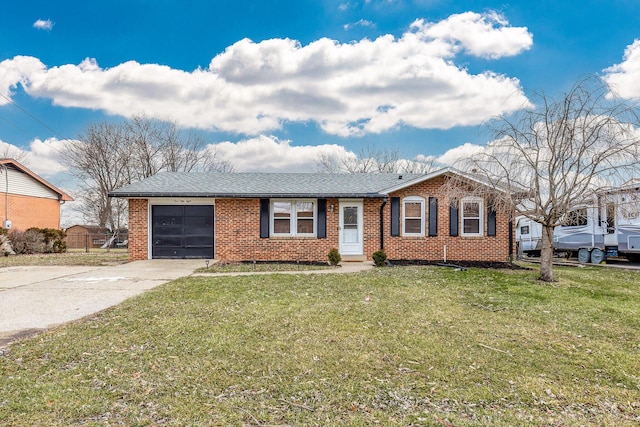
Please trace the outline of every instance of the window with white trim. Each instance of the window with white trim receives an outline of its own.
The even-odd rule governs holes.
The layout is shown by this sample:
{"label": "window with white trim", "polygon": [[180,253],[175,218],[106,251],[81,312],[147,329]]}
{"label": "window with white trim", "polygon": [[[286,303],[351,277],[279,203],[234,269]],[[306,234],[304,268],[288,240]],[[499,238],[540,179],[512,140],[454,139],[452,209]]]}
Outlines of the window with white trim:
{"label": "window with white trim", "polygon": [[271,205],[271,234],[275,236],[315,236],[317,212],[315,200],[272,200]]}
{"label": "window with white trim", "polygon": [[484,203],[482,198],[465,198],[461,200],[461,224],[462,236],[483,236],[484,210]]}
{"label": "window with white trim", "polygon": [[425,199],[418,196],[411,196],[403,199],[403,236],[425,236]]}

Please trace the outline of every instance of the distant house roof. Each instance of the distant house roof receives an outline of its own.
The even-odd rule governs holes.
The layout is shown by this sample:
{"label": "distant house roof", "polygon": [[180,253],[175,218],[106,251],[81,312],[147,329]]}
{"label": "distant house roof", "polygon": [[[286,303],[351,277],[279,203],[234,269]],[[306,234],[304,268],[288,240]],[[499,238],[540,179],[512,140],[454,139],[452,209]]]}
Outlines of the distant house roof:
{"label": "distant house roof", "polygon": [[[62,201],[73,201],[73,198],[52,184],[45,180],[35,173],[30,170],[26,167],[15,160],[5,158],[0,160],[0,164],[26,174],[46,187],[58,195],[58,199]],[[4,192],[4,187],[0,185],[0,192]],[[4,171],[0,168],[0,174]]]}
{"label": "distant house roof", "polygon": [[108,193],[110,197],[131,198],[176,197],[213,198],[283,198],[287,197],[306,198],[332,198],[379,198],[406,187],[446,174],[468,176],[449,167],[427,174],[405,174],[399,173],[391,174],[373,173],[351,174],[307,173],[223,173],[163,172]]}

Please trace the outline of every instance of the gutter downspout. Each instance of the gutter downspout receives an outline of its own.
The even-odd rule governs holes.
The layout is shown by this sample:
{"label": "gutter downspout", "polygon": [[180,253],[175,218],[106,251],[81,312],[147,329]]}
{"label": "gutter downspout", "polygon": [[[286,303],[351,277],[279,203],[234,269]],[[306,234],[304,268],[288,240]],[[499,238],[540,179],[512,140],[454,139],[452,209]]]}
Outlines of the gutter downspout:
{"label": "gutter downspout", "polygon": [[380,250],[384,250],[384,216],[383,212],[384,208],[387,203],[388,199],[389,198],[385,196],[383,200],[383,202],[380,208],[379,220],[380,224]]}

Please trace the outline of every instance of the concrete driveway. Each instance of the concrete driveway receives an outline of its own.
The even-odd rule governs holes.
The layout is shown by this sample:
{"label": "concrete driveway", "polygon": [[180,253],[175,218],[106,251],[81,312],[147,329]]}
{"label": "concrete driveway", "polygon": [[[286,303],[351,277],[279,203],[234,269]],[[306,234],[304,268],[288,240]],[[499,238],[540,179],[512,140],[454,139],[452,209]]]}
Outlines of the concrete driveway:
{"label": "concrete driveway", "polygon": [[34,334],[39,331],[87,316],[118,304],[128,298],[172,280],[192,274],[195,269],[204,266],[203,260],[150,260],[134,262],[116,266],[100,267],[47,266],[37,267],[14,267],[0,268],[0,348],[16,339]]}

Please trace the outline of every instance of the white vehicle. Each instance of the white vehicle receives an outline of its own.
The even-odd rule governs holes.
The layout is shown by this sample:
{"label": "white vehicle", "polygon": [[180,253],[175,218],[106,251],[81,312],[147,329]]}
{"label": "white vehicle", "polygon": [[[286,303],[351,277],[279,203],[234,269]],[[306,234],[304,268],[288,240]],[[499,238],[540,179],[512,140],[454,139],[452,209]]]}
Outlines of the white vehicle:
{"label": "white vehicle", "polygon": [[517,253],[519,257],[523,255],[534,256],[540,256],[542,233],[542,225],[524,216],[520,216],[516,218],[516,235]]}
{"label": "white vehicle", "polygon": [[640,261],[640,183],[631,181],[620,188],[614,189],[604,189],[597,192],[593,203],[577,207],[569,212],[565,217],[564,224],[554,229],[553,245],[556,252],[577,253],[578,259],[581,263],[600,263],[608,257],[624,256],[631,261]]}

